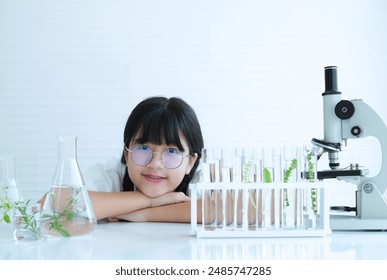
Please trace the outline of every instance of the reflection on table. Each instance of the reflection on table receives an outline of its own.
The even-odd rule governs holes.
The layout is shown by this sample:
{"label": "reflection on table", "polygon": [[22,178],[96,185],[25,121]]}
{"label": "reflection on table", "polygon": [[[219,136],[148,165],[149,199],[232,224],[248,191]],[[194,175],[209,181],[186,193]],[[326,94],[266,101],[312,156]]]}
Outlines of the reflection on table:
{"label": "reflection on table", "polygon": [[0,225],[0,259],[7,260],[37,259],[41,260],[114,259],[130,259],[143,260],[172,259],[221,260],[225,259],[246,260],[256,259],[265,260],[299,260],[342,259],[348,260],[363,259],[375,260],[387,259],[387,232],[378,231],[374,232],[334,232],[327,237],[279,238],[198,238],[189,235],[190,229],[190,224],[158,223],[134,223],[120,222],[118,223],[100,223],[94,232],[86,236],[66,238],[45,238],[39,241],[15,241],[12,236],[12,227],[7,225]]}

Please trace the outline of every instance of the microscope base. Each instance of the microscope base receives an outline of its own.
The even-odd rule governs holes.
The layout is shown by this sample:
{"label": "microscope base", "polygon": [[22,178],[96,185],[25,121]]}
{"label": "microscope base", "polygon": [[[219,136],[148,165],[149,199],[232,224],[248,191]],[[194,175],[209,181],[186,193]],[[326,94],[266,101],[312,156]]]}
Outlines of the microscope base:
{"label": "microscope base", "polygon": [[335,231],[336,230],[353,230],[357,231],[364,230],[386,230],[387,228],[387,219],[361,219],[357,217],[353,216],[335,215],[331,215],[330,218],[330,226],[331,230]]}

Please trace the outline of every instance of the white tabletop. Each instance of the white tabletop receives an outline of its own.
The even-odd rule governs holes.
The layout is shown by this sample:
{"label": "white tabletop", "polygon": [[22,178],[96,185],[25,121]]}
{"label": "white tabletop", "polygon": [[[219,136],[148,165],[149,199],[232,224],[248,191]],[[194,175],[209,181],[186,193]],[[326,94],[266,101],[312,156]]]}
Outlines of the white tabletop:
{"label": "white tabletop", "polygon": [[13,241],[11,226],[0,225],[0,259],[5,260],[39,259],[52,260],[68,260],[81,259],[92,260],[103,259],[118,260],[122,259],[131,260],[162,260],[174,259],[179,260],[194,259],[198,260],[207,259],[219,260],[228,259],[245,260],[249,259],[274,260],[311,260],[326,259],[330,260],[337,259],[354,260],[358,259],[379,260],[387,259],[387,232],[334,232],[326,237],[280,238],[198,238],[189,235],[190,229],[190,224],[160,223],[139,223],[120,222],[116,223],[104,223],[98,224],[97,229],[87,236],[58,239],[48,238],[38,241]]}

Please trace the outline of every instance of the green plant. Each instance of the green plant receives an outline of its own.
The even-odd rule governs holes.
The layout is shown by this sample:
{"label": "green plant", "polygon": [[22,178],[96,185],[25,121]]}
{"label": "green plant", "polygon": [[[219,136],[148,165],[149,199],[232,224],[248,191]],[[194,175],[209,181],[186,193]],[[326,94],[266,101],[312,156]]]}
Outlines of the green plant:
{"label": "green plant", "polygon": [[[290,165],[285,171],[284,180],[283,178],[284,183],[286,183],[288,182],[292,172],[297,168],[297,159],[293,159]],[[286,188],[284,189],[285,199],[285,206],[289,206],[290,205],[288,196],[288,192]]]}
{"label": "green plant", "polygon": [[30,200],[26,201],[28,202],[21,201],[15,202],[14,205],[14,209],[17,214],[16,215],[20,220],[16,221],[19,228],[22,229],[26,230],[30,230],[33,235],[33,236],[37,241],[40,237],[40,221],[36,219],[36,211],[40,211],[40,209],[38,209],[34,212],[29,213],[27,209],[28,209],[29,204]]}
{"label": "green plant", "polygon": [[[252,183],[252,182],[249,175],[251,174],[252,169],[254,165],[254,155],[251,155],[249,159],[245,164],[243,169],[242,176],[243,183]],[[253,194],[251,189],[248,190],[250,200],[254,207],[255,209],[256,207],[256,205],[254,201]]]}
{"label": "green plant", "polygon": [[297,159],[293,159],[291,162],[290,166],[285,170],[285,173],[283,181],[286,183],[288,182],[292,172],[297,168]]}
{"label": "green plant", "polygon": [[[62,223],[62,221],[68,222],[72,220],[78,213],[78,211],[73,211],[74,205],[75,207],[78,203],[78,196],[80,192],[80,190],[79,190],[74,194],[76,195],[72,196],[68,203],[63,209],[63,211],[58,213],[56,212],[51,213],[53,214],[46,214],[48,213],[43,214],[42,218],[45,219],[49,219],[49,226],[50,224],[49,230],[53,229],[54,230],[56,231],[64,237],[70,237],[71,235],[64,227]],[[54,204],[54,197],[55,196],[51,195],[52,199],[52,204]]]}
{"label": "green plant", "polygon": [[243,176],[243,182],[246,183],[252,183],[250,174],[251,174],[252,169],[254,165],[254,157],[252,154],[249,159],[244,165],[242,176]]}
{"label": "green plant", "polygon": [[11,223],[11,219],[9,215],[9,214],[13,207],[12,202],[9,197],[7,191],[8,187],[3,187],[2,193],[6,194],[4,196],[0,196],[0,212],[1,210],[0,217],[0,223],[4,221],[4,222],[9,224]]}
{"label": "green plant", "polygon": [[[307,179],[309,182],[313,182],[315,181],[314,164],[312,161],[312,157],[309,151],[307,149],[307,163],[308,167],[307,174]],[[316,188],[312,188],[311,191],[311,204],[312,202],[311,208],[315,215],[317,215],[317,192]]]}
{"label": "green plant", "polygon": [[271,173],[270,173],[269,169],[265,167],[264,169],[263,167],[263,182],[266,183],[272,183]]}

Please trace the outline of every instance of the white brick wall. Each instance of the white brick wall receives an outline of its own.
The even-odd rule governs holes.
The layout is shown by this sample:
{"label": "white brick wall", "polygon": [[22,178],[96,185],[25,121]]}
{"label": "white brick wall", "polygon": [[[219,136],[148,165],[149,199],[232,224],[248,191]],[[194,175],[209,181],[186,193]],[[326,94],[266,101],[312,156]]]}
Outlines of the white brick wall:
{"label": "white brick wall", "polygon": [[[323,66],[333,63],[339,66],[339,87],[347,98],[362,98],[387,120],[386,104],[387,40],[386,18],[387,4],[383,1],[339,1],[329,0],[313,5],[311,1],[182,1],[175,0],[121,1],[70,0],[64,1],[0,1],[0,152],[17,154],[17,177],[21,191],[44,191],[48,189],[56,163],[57,135],[72,134],[79,136],[78,157],[82,171],[94,163],[120,154],[123,128],[130,110],[143,98],[153,95],[180,96],[187,100],[196,110],[201,122],[207,145],[256,146],[295,144],[309,144],[311,137],[322,138],[322,101],[321,94],[324,90]],[[366,158],[373,162],[374,158],[367,149]]]}

